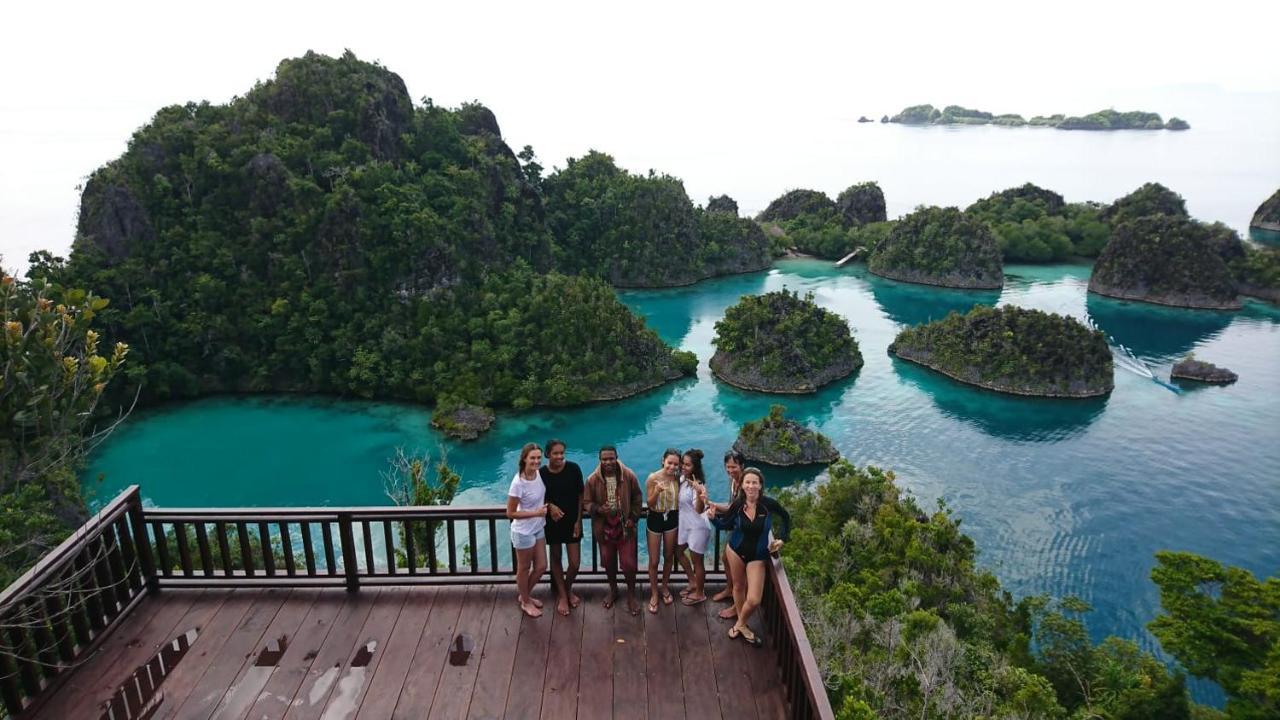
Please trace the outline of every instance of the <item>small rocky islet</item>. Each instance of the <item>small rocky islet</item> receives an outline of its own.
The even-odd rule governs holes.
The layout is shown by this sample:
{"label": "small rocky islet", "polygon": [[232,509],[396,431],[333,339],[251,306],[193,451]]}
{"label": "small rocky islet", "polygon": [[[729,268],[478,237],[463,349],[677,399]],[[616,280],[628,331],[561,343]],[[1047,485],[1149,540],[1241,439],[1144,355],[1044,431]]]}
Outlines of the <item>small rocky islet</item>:
{"label": "small rocky islet", "polygon": [[741,453],[748,461],[783,467],[800,465],[829,464],[839,460],[840,454],[828,437],[793,420],[785,417],[785,406],[777,404],[771,406],[769,415],[743,425],[733,446],[734,450]]}
{"label": "small rocky islet", "polygon": [[759,392],[793,394],[813,393],[823,386],[852,374],[863,365],[863,359],[846,321],[838,315],[817,306],[809,294],[803,297],[786,289],[757,296],[748,294],[726,310],[724,317],[716,323],[715,352],[710,361],[711,370],[717,378],[735,387]]}
{"label": "small rocky islet", "polygon": [[889,353],[903,360],[922,365],[961,382],[1004,393],[1038,397],[1083,398],[1107,395],[1114,387],[1112,354],[1103,334],[1070,317],[1011,306],[998,307],[976,306],[965,314],[951,313],[944,319],[902,330],[889,347]]}
{"label": "small rocky islet", "polygon": [[1171,379],[1195,381],[1212,384],[1229,384],[1238,381],[1238,374],[1228,369],[1219,367],[1212,363],[1197,359],[1193,354],[1189,354],[1174,364],[1171,370]]}

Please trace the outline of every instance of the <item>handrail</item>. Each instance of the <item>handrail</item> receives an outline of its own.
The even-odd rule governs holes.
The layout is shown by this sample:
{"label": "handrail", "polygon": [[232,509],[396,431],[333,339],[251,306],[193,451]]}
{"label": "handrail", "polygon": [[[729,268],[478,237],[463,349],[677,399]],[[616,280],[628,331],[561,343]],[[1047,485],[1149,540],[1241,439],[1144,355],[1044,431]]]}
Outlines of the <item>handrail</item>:
{"label": "handrail", "polygon": [[818,665],[805,631],[801,615],[793,594],[781,559],[773,555],[768,563],[769,591],[765,593],[764,611],[766,623],[779,644],[777,658],[788,698],[791,717],[799,719],[817,718],[821,720],[834,720],[834,715]]}
{"label": "handrail", "polygon": [[149,591],[157,590],[150,543],[143,522],[139,487],[135,485],[127,488],[7,588],[0,592],[0,716],[17,716],[43,696],[96,648]]}

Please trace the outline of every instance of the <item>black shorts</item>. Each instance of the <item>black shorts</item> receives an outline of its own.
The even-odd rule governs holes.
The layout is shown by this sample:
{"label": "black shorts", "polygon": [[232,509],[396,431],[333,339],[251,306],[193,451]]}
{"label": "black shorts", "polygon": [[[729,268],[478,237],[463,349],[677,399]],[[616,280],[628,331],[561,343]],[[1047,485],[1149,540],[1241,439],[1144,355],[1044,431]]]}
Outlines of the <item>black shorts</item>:
{"label": "black shorts", "polygon": [[650,510],[647,516],[647,525],[648,531],[659,534],[678,529],[678,513],[675,509],[664,513],[657,512]]}
{"label": "black shorts", "polygon": [[574,527],[577,519],[567,514],[558,521],[547,520],[545,528],[545,539],[547,544],[579,544],[582,536],[574,537]]}

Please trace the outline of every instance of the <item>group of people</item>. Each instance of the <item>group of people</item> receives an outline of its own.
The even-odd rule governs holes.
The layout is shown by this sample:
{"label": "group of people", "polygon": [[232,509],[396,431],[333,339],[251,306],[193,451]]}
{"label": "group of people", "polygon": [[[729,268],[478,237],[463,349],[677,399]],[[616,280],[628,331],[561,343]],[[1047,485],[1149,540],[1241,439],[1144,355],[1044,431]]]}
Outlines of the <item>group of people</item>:
{"label": "group of people", "polygon": [[704,560],[714,526],[730,533],[722,555],[729,583],[711,600],[733,602],[719,613],[720,618],[737,620],[727,633],[757,647],[763,643],[747,623],[760,604],[765,580],[765,562],[789,537],[790,518],[784,507],[764,493],[765,479],[759,468],[747,467],[741,454],[731,451],[724,454],[724,468],[729,481],[729,502],[720,504],[709,499],[702,450],[665,450],[659,468],[647,476],[642,489],[636,473],[621,462],[614,446],[599,449],[597,467],[584,479],[581,467],[565,458],[566,443],[552,439],[543,449],[535,443],[524,444],[508,494],[506,514],[511,521],[511,541],[515,551],[518,600],[522,612],[534,619],[542,615],[543,603],[531,594],[548,566],[548,551],[557,612],[565,616],[582,603],[572,587],[580,566],[584,516],[588,517],[610,587],[602,606],[610,609],[620,598],[617,576],[620,566],[627,587],[626,602],[632,616],[642,612],[637,596],[638,548],[639,527],[643,518],[648,553],[649,613],[676,602],[669,585],[672,568],[678,563],[689,581],[679,594],[681,604],[694,605],[707,601]]}

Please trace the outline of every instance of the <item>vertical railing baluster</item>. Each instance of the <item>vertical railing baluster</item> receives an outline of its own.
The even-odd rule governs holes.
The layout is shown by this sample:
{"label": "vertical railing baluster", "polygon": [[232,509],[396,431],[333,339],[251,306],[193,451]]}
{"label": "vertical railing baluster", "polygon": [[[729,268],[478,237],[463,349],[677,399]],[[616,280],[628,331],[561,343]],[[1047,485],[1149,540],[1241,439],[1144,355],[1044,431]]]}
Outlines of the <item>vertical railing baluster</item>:
{"label": "vertical railing baluster", "polygon": [[127,515],[122,515],[114,522],[115,532],[127,580],[126,585],[129,590],[130,597],[137,593],[143,586],[144,577],[139,564],[131,534]]}
{"label": "vertical railing baluster", "polygon": [[141,570],[149,592],[153,593],[159,591],[159,584],[152,552],[152,546],[149,538],[140,495],[140,489],[136,489],[130,499],[127,512],[133,533],[135,552],[139,560]]}
{"label": "vertical railing baluster", "polygon": [[278,523],[282,544],[282,550],[287,576],[292,577],[296,577],[296,564],[293,552],[291,534],[288,527],[288,522],[282,519]]}
{"label": "vertical railing baluster", "polygon": [[151,521],[151,525],[153,533],[160,573],[167,578],[172,576],[172,564],[168,549],[167,537],[162,521]]}
{"label": "vertical railing baluster", "polygon": [[194,575],[185,523],[181,522],[174,522],[175,536],[175,541],[178,549],[179,555],[180,566],[183,577],[191,577]]}
{"label": "vertical railing baluster", "polygon": [[495,574],[499,571],[498,562],[498,548],[496,524],[496,518],[489,518],[488,522],[488,526],[490,553],[490,572]]}
{"label": "vertical railing baluster", "polygon": [[311,527],[309,521],[302,521],[299,526],[303,544],[304,561],[306,568],[306,573],[308,577],[313,577],[317,575],[315,556],[311,531]]}
{"label": "vertical railing baluster", "polygon": [[405,548],[406,559],[410,575],[417,575],[417,560],[414,536],[413,534],[412,521],[406,517],[402,522],[402,526]]}
{"label": "vertical railing baluster", "polygon": [[44,602],[57,648],[59,658],[65,663],[71,663],[75,657],[75,645],[71,627],[68,624],[65,612],[67,607],[63,604],[61,594],[56,592],[45,595]]}
{"label": "vertical railing baluster", "polygon": [[427,569],[430,574],[436,574],[438,571],[438,563],[437,559],[435,538],[436,530],[434,521],[427,520],[423,522],[426,529],[425,537],[427,558]]}
{"label": "vertical railing baluster", "polygon": [[387,565],[387,573],[391,575],[396,574],[395,550],[392,527],[392,520],[389,518],[383,521],[384,540]]}
{"label": "vertical railing baluster", "polygon": [[[19,717],[24,707],[23,699],[24,695],[19,685],[16,663],[12,660],[10,652],[0,652],[0,698],[9,717]],[[8,650],[6,642],[0,640],[0,650]]]}
{"label": "vertical railing baluster", "polygon": [[269,529],[269,527],[266,521],[259,521],[258,526],[259,542],[260,540],[263,560],[263,567],[268,577],[274,577],[276,568]]}
{"label": "vertical railing baluster", "polygon": [[215,521],[215,529],[221,562],[224,576],[231,577],[234,571],[233,568],[234,562],[232,558],[226,524],[224,521]]}
{"label": "vertical railing baluster", "polygon": [[39,669],[46,678],[53,678],[58,673],[58,656],[56,650],[54,637],[50,629],[50,619],[46,605],[33,599],[26,604],[32,618],[36,653],[39,659]]}
{"label": "vertical railing baluster", "polygon": [[33,696],[39,691],[39,681],[35,673],[34,665],[28,657],[30,651],[28,639],[19,626],[15,625],[8,628],[9,645],[12,649],[19,676],[21,691],[21,695]]}
{"label": "vertical railing baluster", "polygon": [[335,552],[332,535],[331,524],[328,520],[321,523],[322,533],[323,548],[325,555],[327,575],[336,576],[337,572]]}
{"label": "vertical railing baluster", "polygon": [[364,546],[364,552],[367,574],[371,575],[375,574],[374,563],[374,554],[372,544],[372,535],[370,525],[370,521],[366,520],[361,522],[361,528]]}
{"label": "vertical railing baluster", "polygon": [[213,576],[214,572],[211,550],[209,542],[206,523],[201,521],[194,524],[198,549],[201,565],[201,570],[204,576],[209,577]]}
{"label": "vertical railing baluster", "polygon": [[359,590],[359,573],[355,550],[351,515],[347,513],[338,513],[338,523],[341,546],[342,560],[346,582],[346,588],[350,593]]}
{"label": "vertical railing baluster", "polygon": [[457,553],[454,522],[451,520],[445,519],[446,529],[448,552],[448,565],[450,575],[457,574]]}
{"label": "vertical railing baluster", "polygon": [[476,522],[476,518],[468,518],[469,554],[470,573],[475,574],[479,572],[478,563],[478,556]]}
{"label": "vertical railing baluster", "polygon": [[255,573],[250,539],[248,534],[247,521],[243,519],[238,519],[234,521],[236,528],[238,541],[240,545],[240,551],[242,564],[245,577],[253,577]]}
{"label": "vertical railing baluster", "polygon": [[117,612],[110,613],[113,619],[121,609],[127,607],[132,597],[128,582],[127,569],[121,556],[118,539],[112,524],[106,524],[101,530],[101,537],[105,551],[104,564],[114,601],[117,607]]}

